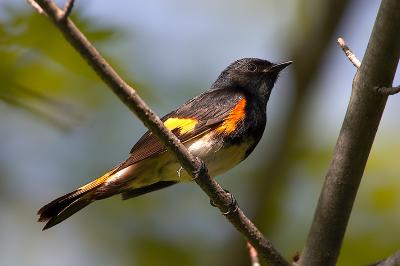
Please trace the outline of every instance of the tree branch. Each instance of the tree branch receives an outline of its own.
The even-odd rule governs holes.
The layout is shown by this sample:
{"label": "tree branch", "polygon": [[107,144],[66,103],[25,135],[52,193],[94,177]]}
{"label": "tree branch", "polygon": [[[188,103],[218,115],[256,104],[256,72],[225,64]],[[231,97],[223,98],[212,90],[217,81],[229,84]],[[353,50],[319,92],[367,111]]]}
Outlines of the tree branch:
{"label": "tree branch", "polygon": [[319,265],[335,265],[337,260],[346,228],[357,192],[377,129],[387,100],[387,96],[378,96],[371,88],[391,86],[400,56],[400,35],[397,31],[400,27],[400,0],[383,0],[380,7],[364,58],[354,80],[352,94],[331,162],[319,200],[312,225],[299,264],[308,266]]}
{"label": "tree branch", "polygon": [[67,0],[67,1],[63,9],[63,17],[61,18],[66,19],[67,19],[72,11],[74,4],[75,1],[73,0]]}
{"label": "tree branch", "polygon": [[160,119],[156,115],[139,96],[134,89],[127,84],[115,71],[86,38],[69,18],[65,19],[65,12],[57,7],[57,6],[52,0],[36,0],[40,7],[44,10],[55,25],[63,34],[67,40],[80,54],[100,77],[131,111],[135,113],[139,118],[160,140],[176,157],[186,171],[191,174],[196,182],[225,216],[247,239],[257,250],[265,258],[273,265],[289,265],[289,264],[246,216],[239,207],[232,209],[232,195],[228,193],[212,178],[208,174],[207,169],[203,162],[189,153],[185,147],[173,133],[166,128]]}

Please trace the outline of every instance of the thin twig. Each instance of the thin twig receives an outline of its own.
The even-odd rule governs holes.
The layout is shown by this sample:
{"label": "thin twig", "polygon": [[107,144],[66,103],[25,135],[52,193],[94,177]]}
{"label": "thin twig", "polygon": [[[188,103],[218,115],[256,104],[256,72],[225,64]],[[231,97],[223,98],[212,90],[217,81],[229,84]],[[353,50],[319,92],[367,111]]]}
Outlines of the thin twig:
{"label": "thin twig", "polygon": [[367,265],[370,266],[399,266],[400,264],[400,251],[398,251],[391,256],[387,258],[374,263]]}
{"label": "thin twig", "polygon": [[228,193],[212,178],[208,174],[207,169],[202,161],[190,154],[186,148],[172,132],[167,129],[159,118],[147,105],[140,97],[133,88],[128,85],[115,71],[86,38],[69,18],[62,20],[63,13],[52,0],[37,0],[38,4],[45,10],[49,17],[62,33],[69,43],[73,46],[95,71],[100,77],[131,111],[135,113],[139,118],[160,140],[176,157],[186,171],[193,177],[196,182],[210,198],[222,213],[227,213],[225,216],[247,239],[257,250],[261,254],[273,265],[290,265],[283,257],[244,214],[242,210],[239,208],[229,212],[232,208],[232,196]]}
{"label": "thin twig", "polygon": [[[337,40],[338,45],[340,46],[350,61],[356,68],[360,68],[361,63],[354,53],[352,52],[348,46],[343,38],[339,37]],[[400,86],[396,86],[398,87],[376,87],[374,88],[376,92],[382,95],[387,96],[396,94],[400,92]]]}
{"label": "thin twig", "polygon": [[400,86],[396,86],[398,87],[375,87],[376,92],[378,92],[380,94],[387,96],[396,94],[400,92]]}
{"label": "thin twig", "polygon": [[40,4],[37,4],[35,0],[27,0],[27,2],[32,8],[36,10],[36,12],[37,12],[42,15],[46,15],[46,14],[43,10],[39,5]]}
{"label": "thin twig", "polygon": [[337,44],[339,45],[350,61],[356,68],[359,68],[361,64],[361,63],[354,53],[353,53],[347,45],[344,39],[340,37],[337,40]]}
{"label": "thin twig", "polygon": [[67,19],[69,16],[73,8],[74,4],[75,1],[73,0],[67,0],[67,1],[63,9],[63,19]]}
{"label": "thin twig", "polygon": [[258,256],[257,250],[248,242],[247,241],[247,246],[249,254],[250,262],[251,260],[251,266],[260,266],[260,262]]}

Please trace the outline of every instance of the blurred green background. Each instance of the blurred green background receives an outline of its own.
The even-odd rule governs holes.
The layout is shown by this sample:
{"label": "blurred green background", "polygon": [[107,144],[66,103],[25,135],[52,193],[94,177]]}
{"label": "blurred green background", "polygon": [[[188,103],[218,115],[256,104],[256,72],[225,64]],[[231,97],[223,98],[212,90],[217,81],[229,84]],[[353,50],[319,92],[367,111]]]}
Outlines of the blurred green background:
{"label": "blurred green background", "polygon": [[[127,80],[138,88],[140,94],[159,115],[166,113],[181,103],[205,90],[229,63],[241,57],[261,57],[272,61],[295,60],[294,64],[282,74],[272,94],[268,110],[269,121],[262,141],[248,160],[218,179],[223,187],[233,192],[244,210],[275,245],[289,258],[302,249],[351,91],[351,85],[355,70],[335,43],[337,36],[343,36],[357,55],[362,59],[379,5],[379,1],[256,0],[248,1],[189,1],[177,0],[123,1],[77,0],[72,17],[88,37]],[[23,1],[1,0],[0,7],[0,265],[249,265],[244,240],[209,203],[204,193],[195,184],[182,184],[129,201],[123,201],[116,197],[96,203],[56,227],[43,233],[36,219],[36,210],[50,200],[88,182],[124,159],[132,146],[145,130],[140,121],[112,94],[46,19],[38,15]],[[338,265],[362,265],[386,257],[400,247],[400,236],[397,232],[400,221],[400,185],[398,160],[400,149],[398,139],[400,98],[395,96],[389,99],[352,214]],[[400,83],[398,75],[394,83]]]}

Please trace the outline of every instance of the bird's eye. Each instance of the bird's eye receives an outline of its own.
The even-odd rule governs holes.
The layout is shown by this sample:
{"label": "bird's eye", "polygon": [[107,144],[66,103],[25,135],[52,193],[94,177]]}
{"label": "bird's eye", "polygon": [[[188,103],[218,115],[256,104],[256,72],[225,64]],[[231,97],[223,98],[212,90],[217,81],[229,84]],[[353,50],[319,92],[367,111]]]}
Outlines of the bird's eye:
{"label": "bird's eye", "polygon": [[251,72],[255,72],[257,70],[257,66],[254,64],[250,64],[247,66],[247,70]]}

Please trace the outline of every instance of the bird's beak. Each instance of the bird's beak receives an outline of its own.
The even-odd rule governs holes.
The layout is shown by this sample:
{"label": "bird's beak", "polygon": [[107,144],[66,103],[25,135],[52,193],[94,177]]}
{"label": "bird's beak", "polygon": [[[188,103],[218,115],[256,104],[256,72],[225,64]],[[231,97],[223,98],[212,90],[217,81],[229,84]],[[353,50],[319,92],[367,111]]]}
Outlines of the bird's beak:
{"label": "bird's beak", "polygon": [[288,66],[294,62],[292,61],[287,61],[285,62],[274,64],[269,68],[265,70],[265,72],[269,72],[269,73],[273,72],[274,73],[278,73]]}

